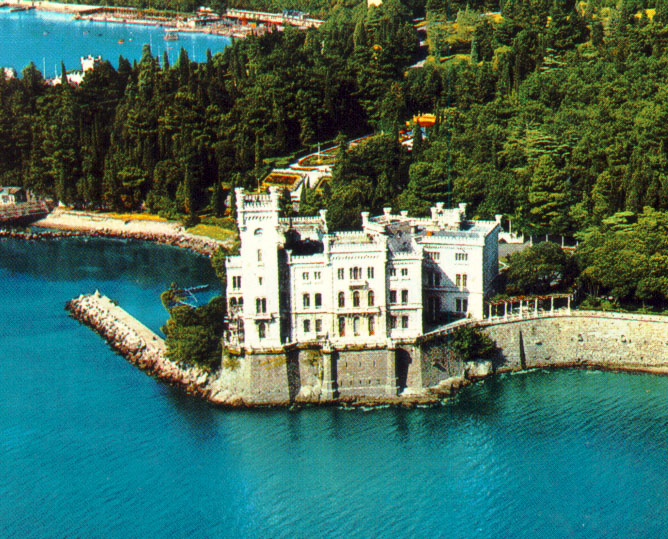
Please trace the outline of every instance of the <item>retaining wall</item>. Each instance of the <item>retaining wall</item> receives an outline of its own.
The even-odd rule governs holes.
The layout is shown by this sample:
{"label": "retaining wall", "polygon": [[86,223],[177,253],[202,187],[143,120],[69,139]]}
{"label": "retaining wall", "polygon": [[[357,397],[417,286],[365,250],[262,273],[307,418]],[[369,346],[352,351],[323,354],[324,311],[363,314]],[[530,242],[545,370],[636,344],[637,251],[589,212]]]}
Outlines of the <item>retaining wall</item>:
{"label": "retaining wall", "polygon": [[569,315],[495,323],[486,323],[480,328],[495,341],[500,349],[500,356],[495,363],[496,371],[513,370],[542,366],[586,365],[635,370],[654,370],[668,367],[668,317],[587,311],[574,311]]}

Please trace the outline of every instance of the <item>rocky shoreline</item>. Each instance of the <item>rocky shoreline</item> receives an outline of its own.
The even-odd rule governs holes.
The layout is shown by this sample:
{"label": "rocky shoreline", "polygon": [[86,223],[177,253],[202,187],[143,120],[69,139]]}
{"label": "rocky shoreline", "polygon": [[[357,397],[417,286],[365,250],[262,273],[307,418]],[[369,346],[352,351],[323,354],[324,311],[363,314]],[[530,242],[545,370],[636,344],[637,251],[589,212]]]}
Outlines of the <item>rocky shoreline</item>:
{"label": "rocky shoreline", "polygon": [[157,233],[135,232],[124,232],[113,230],[77,231],[59,231],[25,232],[9,229],[0,229],[0,239],[10,238],[31,241],[39,241],[75,237],[120,239],[144,241],[169,245],[186,249],[196,253],[210,257],[220,244],[212,240],[201,239],[191,236],[179,235],[175,236]]}
{"label": "rocky shoreline", "polygon": [[37,232],[13,228],[0,228],[0,240],[9,238],[30,241],[38,241],[74,237],[97,238],[107,238],[144,241],[174,246],[209,257],[220,247],[229,248],[232,243],[189,233],[178,223],[170,221],[124,220],[103,215],[84,212],[63,210],[57,209],[43,219],[34,223],[33,226],[49,230]]}

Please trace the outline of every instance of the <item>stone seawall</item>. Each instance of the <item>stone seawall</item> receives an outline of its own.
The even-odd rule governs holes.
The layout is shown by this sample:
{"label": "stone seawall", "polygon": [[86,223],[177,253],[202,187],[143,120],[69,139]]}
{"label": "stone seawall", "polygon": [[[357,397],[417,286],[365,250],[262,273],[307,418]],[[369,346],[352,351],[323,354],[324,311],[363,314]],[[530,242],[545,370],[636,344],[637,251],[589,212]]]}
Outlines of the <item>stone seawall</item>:
{"label": "stone seawall", "polygon": [[498,372],[536,367],[586,366],[663,373],[668,373],[668,317],[587,311],[574,311],[569,315],[503,322],[485,322],[481,329],[495,341],[501,352],[495,366]]}
{"label": "stone seawall", "polygon": [[224,392],[216,375],[194,366],[184,366],[170,360],[166,357],[166,348],[164,340],[134,318],[108,298],[98,292],[88,295],[82,295],[68,302],[66,308],[74,318],[92,328],[108,342],[112,348],[132,363],[152,376],[180,387],[189,393],[202,397],[216,404],[234,405],[243,405],[240,399],[229,392]]}

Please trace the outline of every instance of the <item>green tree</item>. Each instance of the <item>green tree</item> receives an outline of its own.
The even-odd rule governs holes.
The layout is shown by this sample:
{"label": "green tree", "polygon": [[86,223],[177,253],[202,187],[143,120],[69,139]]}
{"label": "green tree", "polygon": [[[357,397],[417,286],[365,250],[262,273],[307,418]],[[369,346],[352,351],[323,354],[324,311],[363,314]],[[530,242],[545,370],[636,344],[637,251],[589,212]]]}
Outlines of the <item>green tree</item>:
{"label": "green tree", "polygon": [[556,243],[542,242],[516,254],[511,255],[505,275],[507,280],[506,291],[512,295],[533,294],[544,294],[554,290],[559,290],[573,283],[574,276],[574,267],[569,256]]}

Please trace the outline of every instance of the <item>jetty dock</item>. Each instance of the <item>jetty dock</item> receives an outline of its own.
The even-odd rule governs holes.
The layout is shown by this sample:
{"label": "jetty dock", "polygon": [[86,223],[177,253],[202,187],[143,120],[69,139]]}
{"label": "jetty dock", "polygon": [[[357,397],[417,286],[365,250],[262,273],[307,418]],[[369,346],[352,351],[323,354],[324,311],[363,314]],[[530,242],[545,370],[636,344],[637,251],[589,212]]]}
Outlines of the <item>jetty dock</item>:
{"label": "jetty dock", "polygon": [[21,225],[26,225],[43,218],[47,216],[50,210],[44,202],[35,201],[30,202],[11,204],[0,204],[0,226]]}
{"label": "jetty dock", "polygon": [[91,328],[106,340],[113,349],[132,363],[149,374],[169,383],[180,386],[189,393],[197,395],[215,403],[217,399],[212,395],[214,378],[210,373],[196,366],[178,364],[168,359],[165,341],[109,298],[97,291],[92,294],[82,295],[69,301],[66,306],[72,317]]}

